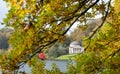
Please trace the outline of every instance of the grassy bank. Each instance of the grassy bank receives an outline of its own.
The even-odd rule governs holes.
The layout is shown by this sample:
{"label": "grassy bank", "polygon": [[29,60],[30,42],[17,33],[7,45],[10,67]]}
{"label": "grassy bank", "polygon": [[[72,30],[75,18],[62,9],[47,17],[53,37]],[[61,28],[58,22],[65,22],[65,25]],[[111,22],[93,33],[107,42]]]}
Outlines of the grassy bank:
{"label": "grassy bank", "polygon": [[63,55],[55,59],[64,60],[74,59],[74,56],[76,56],[76,54],[69,54],[67,55]]}

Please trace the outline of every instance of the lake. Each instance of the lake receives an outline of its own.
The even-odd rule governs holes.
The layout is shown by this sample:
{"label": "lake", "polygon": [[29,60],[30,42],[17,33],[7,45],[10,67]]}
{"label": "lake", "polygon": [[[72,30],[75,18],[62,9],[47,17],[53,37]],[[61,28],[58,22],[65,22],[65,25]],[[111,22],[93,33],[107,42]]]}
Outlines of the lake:
{"label": "lake", "polygon": [[[45,66],[46,64],[45,68],[49,70],[53,69],[52,68],[52,65],[53,63],[57,65],[56,66],[61,70],[59,71],[64,72],[68,69],[67,68],[68,63],[73,63],[71,64],[75,65],[75,62],[70,60],[53,60],[50,59],[42,61],[45,62]],[[28,74],[30,74],[31,70],[29,66],[27,65],[24,66],[24,67],[19,70],[20,71],[24,71]],[[1,72],[0,70],[0,74],[3,74]]]}

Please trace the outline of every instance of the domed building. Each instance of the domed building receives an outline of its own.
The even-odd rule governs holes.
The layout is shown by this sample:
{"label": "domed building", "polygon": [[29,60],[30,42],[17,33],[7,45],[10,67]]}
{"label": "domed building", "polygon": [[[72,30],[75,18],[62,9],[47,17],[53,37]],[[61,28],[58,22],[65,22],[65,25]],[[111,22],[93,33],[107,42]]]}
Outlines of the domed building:
{"label": "domed building", "polygon": [[80,43],[76,41],[75,41],[71,42],[71,43],[69,47],[69,54],[82,53],[84,50],[84,48],[80,46]]}

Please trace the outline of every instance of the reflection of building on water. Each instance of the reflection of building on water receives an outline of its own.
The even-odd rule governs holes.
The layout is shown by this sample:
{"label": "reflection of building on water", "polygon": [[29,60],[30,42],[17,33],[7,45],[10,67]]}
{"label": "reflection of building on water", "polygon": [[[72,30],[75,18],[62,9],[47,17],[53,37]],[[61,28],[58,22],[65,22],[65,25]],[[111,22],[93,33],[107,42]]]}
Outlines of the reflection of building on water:
{"label": "reflection of building on water", "polygon": [[69,49],[69,54],[82,53],[84,50],[84,48],[80,46],[80,43],[76,41],[74,41],[70,44]]}

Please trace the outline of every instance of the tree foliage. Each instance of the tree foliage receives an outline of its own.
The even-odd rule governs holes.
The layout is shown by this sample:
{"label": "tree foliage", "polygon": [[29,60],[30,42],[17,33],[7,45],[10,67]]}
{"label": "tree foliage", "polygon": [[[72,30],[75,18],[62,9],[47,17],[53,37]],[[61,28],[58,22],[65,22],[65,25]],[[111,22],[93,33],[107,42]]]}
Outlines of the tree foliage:
{"label": "tree foliage", "polygon": [[[119,29],[120,31],[120,27],[119,24],[120,26],[119,18],[120,14],[119,14],[120,12],[118,8],[119,7],[118,0],[114,0],[113,5],[115,7],[111,7],[110,11],[108,15],[107,19],[104,24],[100,25],[97,29],[96,28],[88,38],[87,36],[87,41],[85,38],[84,45],[88,44],[87,45],[87,47],[85,49],[87,50],[85,54],[78,55],[76,58],[76,61],[77,63],[75,67],[71,66],[70,67],[68,71],[68,73],[73,73],[78,74],[76,73],[87,74],[99,73],[102,74],[112,74],[112,73],[116,74],[120,73],[120,62],[119,64],[120,60],[119,61],[120,57],[120,33]],[[73,69],[75,70],[72,70]]]}
{"label": "tree foliage", "polygon": [[82,24],[80,25],[72,32],[71,31],[71,35],[70,35],[73,41],[79,41],[81,44],[82,46],[84,36],[85,37],[89,37],[92,32],[93,32],[99,25],[100,27],[101,21],[102,23],[101,18],[97,18],[95,19],[88,19],[86,20],[86,24],[82,23],[84,24],[80,23]]}
{"label": "tree foliage", "polygon": [[[10,9],[6,19],[4,19],[4,23],[8,26],[9,26],[13,27],[15,31],[13,35],[10,39],[11,47],[12,45],[12,50],[5,53],[7,54],[0,56],[1,57],[0,62],[3,73],[12,73],[20,68],[34,56],[38,53],[45,50],[48,46],[50,46],[57,41],[61,41],[64,40],[65,35],[68,31],[75,23],[75,22],[82,23],[86,24],[86,20],[89,18],[93,18],[97,15],[101,14],[102,16],[102,22],[100,26],[96,29],[93,32],[89,37],[84,44],[87,47],[84,49],[87,49],[85,54],[84,57],[80,57],[82,58],[77,60],[79,61],[79,60],[85,61],[85,62],[84,65],[77,65],[80,66],[75,68],[79,68],[75,70],[81,69],[79,70],[84,73],[86,69],[91,67],[92,66],[91,70],[87,70],[88,72],[92,72],[97,73],[93,71],[97,68],[93,66],[95,62],[97,65],[98,66],[99,64],[98,60],[100,60],[100,57],[105,58],[108,56],[107,65],[108,63],[112,64],[111,60],[115,60],[117,61],[118,53],[120,50],[120,44],[119,37],[120,29],[119,25],[120,23],[119,19],[120,17],[119,4],[119,0],[114,0],[113,6],[110,5],[111,1],[111,0],[106,1],[104,0],[5,0],[8,4],[9,7],[10,5]],[[106,29],[101,30],[101,27],[104,26],[104,23],[106,19],[106,18],[108,14],[107,22],[105,25],[107,24],[109,25],[109,29],[104,28]],[[96,52],[94,53],[86,53],[92,51]],[[114,56],[117,58],[110,58],[108,57]],[[109,67],[105,66],[105,70]],[[99,52],[100,55],[96,56]],[[92,59],[94,60],[91,64]],[[103,54],[106,53],[107,51],[107,54]],[[96,58],[94,59],[92,57]],[[119,63],[115,62],[117,63],[115,65]],[[81,72],[76,72],[79,73]]]}
{"label": "tree foliage", "polygon": [[66,39],[65,37],[63,42],[57,42],[53,45],[50,47],[48,47],[48,50],[46,52],[48,58],[56,58],[62,55],[68,54],[69,49],[69,45],[71,41],[71,40],[70,36],[66,36]]}

